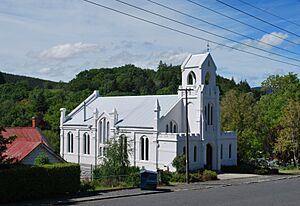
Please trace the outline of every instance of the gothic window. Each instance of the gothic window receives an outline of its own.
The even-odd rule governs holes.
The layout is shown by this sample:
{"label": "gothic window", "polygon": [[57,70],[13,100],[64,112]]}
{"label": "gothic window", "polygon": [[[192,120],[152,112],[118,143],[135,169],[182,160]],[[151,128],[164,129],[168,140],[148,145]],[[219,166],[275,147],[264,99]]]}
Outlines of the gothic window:
{"label": "gothic window", "polygon": [[169,127],[170,126],[166,125],[166,133],[170,132],[169,131]]}
{"label": "gothic window", "polygon": [[173,132],[176,133],[177,133],[177,127],[175,123],[173,126]]}
{"label": "gothic window", "polygon": [[212,104],[209,103],[208,106],[208,112],[207,119],[208,125],[213,125],[213,108]]}
{"label": "gothic window", "polygon": [[169,125],[166,126],[167,132],[173,133],[177,133],[178,129],[177,124],[176,122],[172,120],[173,121],[170,121]]}
{"label": "gothic window", "polygon": [[205,76],[205,84],[208,85],[210,81],[210,74],[208,71]]}
{"label": "gothic window", "polygon": [[106,135],[106,142],[110,141],[109,140],[110,124],[108,120],[107,122]]}
{"label": "gothic window", "polygon": [[231,144],[229,144],[229,153],[228,156],[230,160],[232,155],[231,152],[232,154]]}
{"label": "gothic window", "polygon": [[223,144],[221,144],[221,145],[220,151],[221,149],[220,153],[220,157],[222,161],[223,157]]}
{"label": "gothic window", "polygon": [[144,160],[144,138],[142,137],[140,138],[141,150],[141,160]]}
{"label": "gothic window", "polygon": [[102,136],[104,145],[105,143],[106,145],[106,118],[103,118],[102,121],[102,133],[103,135]]}
{"label": "gothic window", "polygon": [[145,160],[149,160],[149,139],[147,138],[145,138]]}
{"label": "gothic window", "polygon": [[103,139],[102,130],[103,129],[102,126],[103,128],[102,124],[103,126],[102,121],[100,121],[99,128],[99,143],[102,143],[102,137]]}
{"label": "gothic window", "polygon": [[88,133],[84,133],[83,138],[84,142],[83,146],[84,144],[84,149],[83,147],[84,151],[84,154],[90,154],[90,137]]}
{"label": "gothic window", "polygon": [[194,72],[192,70],[188,75],[188,80],[187,78],[188,82],[188,85],[194,85],[196,81],[196,77]]}
{"label": "gothic window", "polygon": [[70,131],[68,134],[68,151],[69,153],[73,153],[73,135]]}
{"label": "gothic window", "polygon": [[141,137],[140,141],[141,145],[141,160],[149,160],[149,139],[146,137]]}
{"label": "gothic window", "polygon": [[194,162],[198,161],[197,160],[197,148],[198,147],[194,146]]}

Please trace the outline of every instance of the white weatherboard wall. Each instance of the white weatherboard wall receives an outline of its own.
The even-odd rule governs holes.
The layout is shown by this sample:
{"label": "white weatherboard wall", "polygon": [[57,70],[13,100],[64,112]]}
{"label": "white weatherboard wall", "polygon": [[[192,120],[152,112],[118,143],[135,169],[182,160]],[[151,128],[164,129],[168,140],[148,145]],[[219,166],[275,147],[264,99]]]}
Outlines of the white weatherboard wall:
{"label": "white weatherboard wall", "polygon": [[[85,166],[102,164],[107,143],[103,141],[104,135],[103,131],[109,131],[107,139],[126,137],[131,149],[129,160],[132,165],[151,170],[164,169],[175,170],[171,163],[177,155],[183,154],[186,142],[186,117],[185,113],[186,101],[184,91],[178,90],[178,95],[121,96],[123,97],[101,97],[97,90],[70,113],[66,114],[66,109],[61,108],[61,154],[66,161],[78,163]],[[190,169],[194,170],[205,167],[219,171],[221,165],[235,165],[237,161],[237,137],[235,132],[221,132],[220,127],[219,90],[216,84],[216,66],[210,53],[189,55],[181,66],[182,74],[182,84],[178,89],[193,89],[188,94],[188,105],[189,133],[190,141],[189,145]],[[90,138],[90,154],[83,154],[85,146],[84,137],[85,132]],[[70,131],[73,135],[73,151],[67,152],[70,147],[68,135]],[[103,123],[105,117],[105,126]],[[228,151],[231,146],[231,152]]]}

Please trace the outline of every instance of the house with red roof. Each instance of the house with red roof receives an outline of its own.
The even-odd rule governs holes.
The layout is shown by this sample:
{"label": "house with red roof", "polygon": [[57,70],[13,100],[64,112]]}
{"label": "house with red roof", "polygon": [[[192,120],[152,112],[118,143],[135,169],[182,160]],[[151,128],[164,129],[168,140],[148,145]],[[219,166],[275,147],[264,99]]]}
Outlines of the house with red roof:
{"label": "house with red roof", "polygon": [[7,149],[4,155],[7,155],[8,158],[13,158],[17,161],[23,164],[33,165],[35,159],[39,154],[44,153],[48,158],[50,163],[61,163],[66,162],[61,157],[54,152],[50,144],[47,139],[42,133],[40,129],[36,125],[36,120],[34,117],[32,120],[32,127],[13,127],[5,128],[2,132],[3,137],[17,136],[16,138],[11,144],[7,145]]}

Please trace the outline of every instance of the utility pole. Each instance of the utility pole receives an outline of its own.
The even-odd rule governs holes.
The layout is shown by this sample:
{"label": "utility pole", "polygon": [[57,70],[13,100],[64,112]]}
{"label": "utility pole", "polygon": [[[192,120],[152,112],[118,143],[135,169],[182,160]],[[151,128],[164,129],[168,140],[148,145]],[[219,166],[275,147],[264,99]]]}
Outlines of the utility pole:
{"label": "utility pole", "polygon": [[186,108],[186,183],[189,184],[189,132],[188,128],[189,130],[188,117],[188,92],[194,90],[190,88],[186,88],[184,89],[179,89],[179,91],[185,91]]}

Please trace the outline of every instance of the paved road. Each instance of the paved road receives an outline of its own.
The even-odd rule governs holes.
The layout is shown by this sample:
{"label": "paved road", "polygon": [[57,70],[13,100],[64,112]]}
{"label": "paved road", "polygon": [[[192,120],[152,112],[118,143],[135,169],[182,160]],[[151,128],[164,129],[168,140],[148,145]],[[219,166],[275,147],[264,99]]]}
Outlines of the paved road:
{"label": "paved road", "polygon": [[235,184],[230,186],[221,184],[207,189],[192,187],[189,189],[185,189],[172,192],[140,196],[103,200],[81,203],[83,205],[93,205],[116,206],[120,205],[125,206],[140,205],[144,206],[153,205],[174,206],[193,205],[198,206],[198,205],[221,206],[261,206],[259,205],[268,206],[289,206],[291,205],[300,206],[300,178],[294,178],[292,179],[288,179],[255,183],[251,183]]}

